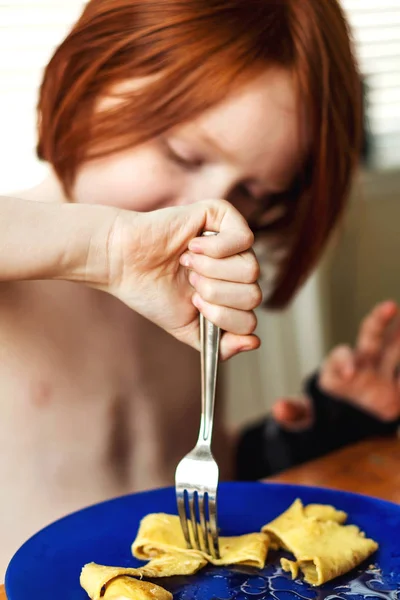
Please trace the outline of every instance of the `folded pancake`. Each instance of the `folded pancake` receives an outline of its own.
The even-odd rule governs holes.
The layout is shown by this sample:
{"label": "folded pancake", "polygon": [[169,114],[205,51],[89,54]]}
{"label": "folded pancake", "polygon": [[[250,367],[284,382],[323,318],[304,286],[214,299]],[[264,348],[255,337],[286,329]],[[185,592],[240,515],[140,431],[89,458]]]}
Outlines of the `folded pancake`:
{"label": "folded pancake", "polygon": [[124,568],[103,566],[93,563],[89,563],[83,567],[80,578],[80,584],[92,600],[100,600],[101,598],[107,600],[172,600],[172,594],[161,587],[152,583],[146,582],[140,580],[141,575],[140,570],[132,568]]}
{"label": "folded pancake", "polygon": [[282,569],[291,572],[293,579],[298,576],[299,569],[303,572],[305,581],[313,585],[320,585],[351,570],[365,560],[379,547],[374,540],[365,538],[365,534],[353,525],[342,525],[348,516],[342,511],[337,511],[334,507],[326,505],[309,505],[304,507],[300,500],[296,500],[288,510],[262,529],[271,536],[271,546],[288,550],[296,557],[295,561],[281,558]]}
{"label": "folded pancake", "polygon": [[296,499],[289,508],[275,519],[263,527],[262,531],[268,534],[270,538],[270,547],[274,549],[281,549],[290,550],[285,541],[285,536],[286,532],[290,531],[295,527],[299,527],[310,518],[322,521],[326,521],[331,520],[340,523],[344,523],[348,517],[345,512],[337,510],[332,505],[327,505],[311,504],[304,507],[300,499]]}
{"label": "folded pancake", "polygon": [[[214,559],[204,551],[204,547],[202,551],[188,549],[183,534],[178,516],[161,513],[147,515],[141,522],[137,536],[132,546],[132,552],[135,557],[142,560],[151,560],[146,567],[150,568],[154,563],[153,559],[157,559],[160,577],[170,576],[171,567],[174,575],[194,573],[208,562],[217,565],[227,565],[238,564],[263,568],[265,564],[269,542],[268,535],[262,532],[233,537],[219,537],[221,559]],[[163,568],[163,560],[165,560],[165,568]]]}
{"label": "folded pancake", "polygon": [[168,577],[180,575],[182,576],[195,574],[207,564],[207,559],[199,552],[194,551],[192,554],[179,552],[163,553],[159,556],[151,560],[139,569],[142,575],[149,578]]}
{"label": "folded pancake", "polygon": [[[104,567],[91,562],[82,569],[81,584],[92,600],[124,600],[132,598],[139,600],[172,600],[171,594],[155,584],[142,581],[141,577],[152,578],[194,574],[208,563],[216,565],[232,565],[237,564],[264,568],[269,547],[286,550],[294,554],[295,560],[281,559],[282,568],[291,573],[293,580],[302,572],[306,581],[314,586],[320,585],[351,570],[370,556],[379,546],[374,540],[366,538],[356,525],[344,525],[348,514],[329,505],[310,504],[305,507],[298,498],[285,512],[263,527],[262,532],[233,537],[223,537],[219,538],[221,559],[214,559],[203,550],[188,549],[184,537],[178,516],[161,513],[147,515],[141,522],[137,536],[132,545],[132,552],[135,557],[148,562],[139,568]],[[193,541],[193,532],[190,528],[190,534]]]}
{"label": "folded pancake", "polygon": [[[330,505],[310,504],[303,507],[305,517],[313,517],[321,521],[327,521],[331,520],[342,524],[346,522],[348,515],[343,511],[337,509]],[[301,500],[297,500],[301,505]]]}
{"label": "folded pancake", "polygon": [[356,525],[341,525],[333,521],[323,521],[311,520],[299,528],[292,530],[286,537],[286,543],[290,546],[291,552],[296,556],[296,561],[290,561],[281,558],[281,564],[283,569],[291,572],[293,578],[297,577],[299,568],[303,573],[305,581],[313,585],[321,585],[326,582],[350,571],[361,563],[377,550],[378,545],[374,540],[366,538]]}

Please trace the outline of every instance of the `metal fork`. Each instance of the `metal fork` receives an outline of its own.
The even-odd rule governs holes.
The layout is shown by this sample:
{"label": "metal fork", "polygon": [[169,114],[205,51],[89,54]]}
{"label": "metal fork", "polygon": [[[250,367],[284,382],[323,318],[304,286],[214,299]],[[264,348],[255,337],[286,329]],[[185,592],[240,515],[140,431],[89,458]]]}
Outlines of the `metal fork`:
{"label": "metal fork", "polygon": [[[202,550],[215,558],[220,558],[218,537],[217,514],[217,492],[219,476],[219,469],[211,451],[211,445],[214,411],[217,373],[220,339],[220,329],[205,318],[200,313],[201,371],[202,409],[199,435],[196,447],[180,461],[176,470],[175,482],[178,510],[185,539],[188,547]],[[202,235],[214,235],[211,231]]]}

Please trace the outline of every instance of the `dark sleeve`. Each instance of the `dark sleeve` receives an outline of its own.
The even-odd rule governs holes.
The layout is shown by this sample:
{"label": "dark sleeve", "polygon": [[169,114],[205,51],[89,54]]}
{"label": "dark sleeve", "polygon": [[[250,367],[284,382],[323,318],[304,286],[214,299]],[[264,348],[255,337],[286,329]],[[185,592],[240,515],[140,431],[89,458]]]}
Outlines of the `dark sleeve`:
{"label": "dark sleeve", "polygon": [[350,405],[342,399],[328,395],[321,390],[318,384],[318,372],[308,379],[305,384],[305,392],[312,402],[315,416],[313,426],[303,432],[290,432],[285,430],[270,416],[244,430],[241,434],[237,448],[236,461],[237,479],[242,480],[255,480],[272,475],[289,468],[319,457],[347,445],[372,436],[390,435],[396,431],[399,422],[384,423]]}
{"label": "dark sleeve", "polygon": [[[355,407],[341,398],[325,393],[318,385],[319,374],[317,373],[306,381],[305,388],[305,394],[312,399],[315,418],[313,428],[318,430],[319,438],[326,438],[327,451],[331,451],[349,444],[355,443],[369,437],[390,435],[395,433],[399,424],[399,420],[388,422],[383,422],[364,411]],[[319,442],[323,444],[323,439]]]}

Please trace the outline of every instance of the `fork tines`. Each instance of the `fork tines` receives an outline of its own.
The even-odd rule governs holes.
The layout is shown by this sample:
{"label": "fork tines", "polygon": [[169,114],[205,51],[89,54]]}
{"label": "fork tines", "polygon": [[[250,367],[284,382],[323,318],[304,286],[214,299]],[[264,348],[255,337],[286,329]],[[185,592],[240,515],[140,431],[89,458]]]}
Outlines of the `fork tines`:
{"label": "fork tines", "polygon": [[177,490],[177,496],[178,510],[186,543],[189,549],[194,549],[201,550],[215,559],[220,559],[216,508],[216,495],[212,494],[208,491],[199,490],[189,491],[183,487]]}

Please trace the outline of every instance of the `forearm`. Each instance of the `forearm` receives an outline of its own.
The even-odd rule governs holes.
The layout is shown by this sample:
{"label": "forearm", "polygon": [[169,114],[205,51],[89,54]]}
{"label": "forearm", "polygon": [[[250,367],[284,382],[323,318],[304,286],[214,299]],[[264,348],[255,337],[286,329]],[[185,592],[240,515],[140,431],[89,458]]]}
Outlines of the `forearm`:
{"label": "forearm", "polygon": [[107,244],[118,212],[108,207],[97,207],[73,204],[44,203],[0,196],[0,281],[30,280],[37,279],[64,279],[74,281],[83,281],[90,284],[104,285],[108,274],[107,261]]}

